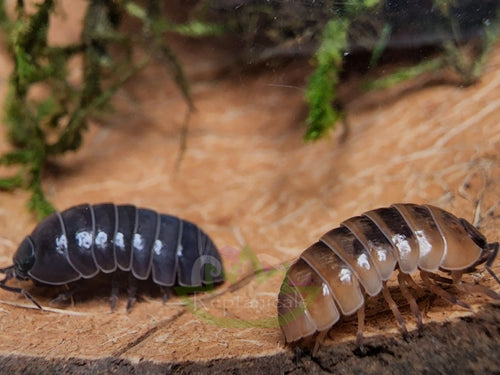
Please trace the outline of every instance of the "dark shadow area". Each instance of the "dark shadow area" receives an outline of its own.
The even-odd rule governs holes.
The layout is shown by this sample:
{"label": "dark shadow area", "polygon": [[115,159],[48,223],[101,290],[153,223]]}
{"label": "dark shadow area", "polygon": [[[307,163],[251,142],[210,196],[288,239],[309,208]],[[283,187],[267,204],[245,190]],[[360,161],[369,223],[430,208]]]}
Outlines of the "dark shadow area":
{"label": "dark shadow area", "polygon": [[452,322],[439,324],[432,323],[425,326],[424,334],[420,337],[416,334],[410,334],[406,342],[398,336],[375,336],[366,340],[368,355],[359,356],[359,350],[354,342],[348,342],[321,349],[314,358],[306,351],[289,349],[276,355],[253,358],[231,359],[218,359],[206,362],[184,362],[156,363],[149,361],[133,361],[123,358],[105,358],[93,360],[78,358],[54,359],[50,360],[17,355],[0,356],[0,366],[4,373],[25,375],[45,373],[70,374],[177,374],[200,373],[223,374],[272,373],[293,374],[316,374],[325,373],[348,374],[456,374],[499,374],[500,368],[500,306],[488,305],[475,315]]}

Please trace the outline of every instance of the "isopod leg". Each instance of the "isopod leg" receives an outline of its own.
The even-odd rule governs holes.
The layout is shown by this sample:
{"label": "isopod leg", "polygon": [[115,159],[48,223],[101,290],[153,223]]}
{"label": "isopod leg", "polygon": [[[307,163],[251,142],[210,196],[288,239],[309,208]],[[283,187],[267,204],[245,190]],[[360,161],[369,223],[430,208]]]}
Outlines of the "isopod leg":
{"label": "isopod leg", "polygon": [[413,280],[410,275],[399,272],[398,275],[398,280],[401,292],[410,305],[410,307],[417,320],[417,325],[419,333],[422,334],[423,328],[422,317],[418,306],[414,297],[409,290],[405,284],[412,285],[416,283]]}
{"label": "isopod leg", "polygon": [[20,293],[22,294],[34,304],[41,310],[43,310],[43,309],[39,303],[27,292],[23,289],[20,289]]}
{"label": "isopod leg", "polygon": [[430,279],[430,274],[425,271],[421,271],[420,274],[425,286],[432,292],[437,295],[441,297],[452,304],[456,304],[465,308],[471,309],[470,305],[458,299],[453,295],[433,283]]}
{"label": "isopod leg", "polygon": [[433,273],[427,273],[428,277],[438,282],[445,284],[453,284],[455,281],[449,278],[444,277],[440,275]]}
{"label": "isopod leg", "polygon": [[317,353],[321,344],[324,342],[324,338],[325,338],[328,332],[328,328],[327,330],[323,331],[318,334],[316,338],[314,347],[312,353],[312,357],[316,356]]}
{"label": "isopod leg", "polygon": [[363,339],[363,335],[365,319],[365,303],[358,309],[357,314],[358,323],[357,338],[357,344],[361,351],[365,350],[364,349],[363,344],[364,344]]}
{"label": "isopod leg", "polygon": [[478,285],[473,285],[465,282],[461,282],[461,283],[456,285],[457,288],[468,293],[476,293],[486,295],[491,298],[493,299],[500,300],[500,295],[495,292],[491,289],[483,285],[477,284]]}
{"label": "isopod leg", "polygon": [[9,280],[14,278],[14,266],[4,268],[0,269],[0,273],[4,273],[6,275],[4,279],[0,281],[0,288],[8,291],[21,294],[31,301],[34,304],[41,310],[42,310],[42,308],[40,304],[27,292],[23,289],[21,288],[11,287],[4,284]]}
{"label": "isopod leg", "polygon": [[406,325],[398,308],[395,302],[392,298],[390,294],[389,290],[385,281],[384,281],[383,285],[382,292],[384,298],[388,304],[394,316],[398,322],[402,330],[403,335],[406,339],[408,333],[406,326]]}
{"label": "isopod leg", "polygon": [[68,286],[67,284],[64,286],[68,289],[67,290],[58,294],[55,298],[51,300],[49,304],[51,305],[56,304],[63,302],[65,302],[69,300],[72,306],[74,306],[74,302],[73,295],[75,291],[77,288],[75,284]]}
{"label": "isopod leg", "polygon": [[28,292],[21,288],[11,287],[0,283],[0,288],[8,291],[21,294],[26,298],[28,299],[34,304],[41,310],[43,310],[43,308],[41,306]]}
{"label": "isopod leg", "polygon": [[488,244],[488,248],[490,252],[489,257],[488,255],[487,261],[485,265],[485,269],[489,272],[496,281],[499,285],[500,284],[500,280],[499,278],[492,269],[492,265],[498,254],[499,248],[499,244],[500,243],[496,242],[494,243]]}
{"label": "isopod leg", "polygon": [[112,283],[111,287],[110,304],[111,309],[112,313],[115,310],[116,302],[118,298],[119,290],[119,282],[118,278],[115,272],[112,277],[112,279],[111,283]]}
{"label": "isopod leg", "polygon": [[129,275],[128,294],[126,310],[128,313],[136,299],[137,287],[137,279],[130,273]]}
{"label": "isopod leg", "polygon": [[462,275],[462,271],[452,271],[452,275],[455,282],[455,286],[460,290],[471,294],[476,293],[486,295],[493,299],[500,300],[500,295],[495,292],[491,289],[483,285],[477,284],[471,284],[460,280]]}
{"label": "isopod leg", "polygon": [[168,288],[163,286],[160,286],[160,290],[162,294],[162,301],[164,305],[168,299]]}

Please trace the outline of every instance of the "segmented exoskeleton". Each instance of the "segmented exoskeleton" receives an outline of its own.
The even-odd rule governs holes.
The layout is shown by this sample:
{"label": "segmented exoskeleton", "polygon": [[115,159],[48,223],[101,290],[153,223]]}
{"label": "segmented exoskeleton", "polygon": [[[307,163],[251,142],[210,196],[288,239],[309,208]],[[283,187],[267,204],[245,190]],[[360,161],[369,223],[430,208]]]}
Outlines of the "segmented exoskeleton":
{"label": "segmented exoskeleton", "polygon": [[[344,315],[358,314],[358,340],[361,345],[364,320],[364,309],[367,296],[376,296],[381,292],[406,335],[407,329],[396,304],[389,293],[386,283],[394,271],[398,269],[398,281],[403,295],[407,300],[418,321],[418,327],[422,330],[422,319],[417,303],[407,287],[419,288],[409,275],[419,270],[424,284],[428,289],[451,302],[466,307],[470,307],[439,286],[435,281],[451,281],[461,290],[486,294],[495,299],[500,299],[499,295],[485,286],[468,284],[460,280],[463,273],[472,271],[475,266],[485,263],[485,268],[500,285],[500,281],[491,268],[499,247],[498,242],[488,243],[483,235],[465,219],[460,219],[446,211],[430,205],[395,204],[389,207],[372,210],[342,222],[341,226],[324,234],[319,241],[306,249],[289,269],[282,284],[278,299],[278,317],[287,342],[293,342],[313,334],[318,331],[324,334]],[[438,270],[449,272],[452,279],[444,278],[437,274]]]}
{"label": "segmented exoskeleton", "polygon": [[[131,273],[127,309],[129,309],[136,292],[136,279],[145,280],[151,278],[153,282],[163,288],[176,285],[190,287],[215,284],[223,281],[224,277],[221,257],[214,243],[201,229],[191,222],[143,208],[137,208],[132,205],[117,205],[106,203],[96,205],[84,204],[70,208],[61,212],[55,212],[40,222],[30,235],[23,240],[13,258],[13,265],[0,270],[7,275],[0,283],[0,288],[23,294],[41,309],[37,301],[24,290],[5,285],[9,279],[33,280],[46,285],[63,285],[82,279],[92,278],[99,273],[113,273],[119,270]],[[119,286],[113,283],[110,308],[114,308]],[[165,299],[167,292],[163,290]]]}

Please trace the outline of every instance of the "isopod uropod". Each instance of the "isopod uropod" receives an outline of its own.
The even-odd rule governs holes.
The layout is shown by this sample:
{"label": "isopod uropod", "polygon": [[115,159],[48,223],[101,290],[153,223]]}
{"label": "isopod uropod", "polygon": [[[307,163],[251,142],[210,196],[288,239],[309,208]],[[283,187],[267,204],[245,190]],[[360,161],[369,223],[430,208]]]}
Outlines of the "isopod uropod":
{"label": "isopod uropod", "polygon": [[[358,314],[358,341],[361,346],[366,296],[377,296],[381,291],[405,335],[407,329],[396,304],[389,293],[386,283],[397,268],[399,286],[417,319],[418,328],[422,330],[422,320],[418,306],[408,287],[419,288],[410,275],[419,269],[424,284],[428,289],[451,302],[465,307],[469,306],[441,287],[435,282],[451,282],[461,290],[486,294],[495,299],[500,299],[500,295],[485,286],[468,284],[460,280],[463,273],[470,272],[478,265],[485,263],[485,268],[500,285],[500,281],[491,268],[499,248],[498,242],[488,243],[483,235],[465,219],[460,219],[446,211],[430,205],[396,204],[389,207],[375,209],[342,222],[340,226],[324,234],[320,240],[305,250],[287,272],[278,296],[278,317],[286,342],[294,342],[319,332],[323,335],[344,315]],[[437,274],[438,269],[451,274],[451,280]]]}
{"label": "isopod uropod", "polygon": [[[220,254],[211,239],[197,226],[191,222],[143,208],[137,208],[132,205],[116,205],[108,203],[94,205],[84,204],[72,207],[61,212],[56,212],[47,217],[22,241],[13,257],[13,265],[0,270],[6,277],[0,281],[0,288],[23,294],[41,309],[39,304],[25,290],[6,285],[7,281],[13,278],[24,280],[31,280],[48,285],[64,285],[80,279],[91,279],[100,272],[107,273],[115,273],[119,270],[129,272],[130,280],[127,309],[129,309],[135,295],[137,279],[144,280],[151,278],[153,282],[163,288],[176,285],[190,287],[215,284],[224,281],[224,276]],[[111,308],[113,309],[117,298],[118,288],[113,278],[113,286],[111,294]],[[162,291],[166,299],[166,290]]]}

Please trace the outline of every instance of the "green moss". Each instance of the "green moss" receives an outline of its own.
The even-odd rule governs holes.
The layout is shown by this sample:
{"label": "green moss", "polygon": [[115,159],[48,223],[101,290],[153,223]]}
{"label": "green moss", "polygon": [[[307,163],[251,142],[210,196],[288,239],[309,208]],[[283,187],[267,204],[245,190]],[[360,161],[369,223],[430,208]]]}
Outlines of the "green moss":
{"label": "green moss", "polygon": [[[364,88],[372,90],[389,87],[405,80],[413,78],[423,73],[451,67],[460,77],[464,86],[478,81],[487,57],[494,43],[498,38],[498,16],[484,19],[477,32],[481,37],[475,39],[464,48],[464,41],[468,38],[461,34],[461,30],[467,30],[467,23],[462,20],[463,14],[475,10],[468,8],[471,4],[460,4],[455,0],[433,0],[432,22],[425,19],[414,19],[418,30],[432,34],[449,36],[440,45],[442,53],[439,57],[427,60],[417,64],[400,69],[389,75],[366,83]],[[347,38],[351,25],[361,16],[367,19],[377,16],[377,11],[387,2],[379,0],[352,0],[342,3],[342,9],[325,25],[313,62],[316,67],[310,78],[306,93],[306,100],[309,106],[309,113],[306,121],[307,129],[304,138],[308,140],[316,140],[322,137],[340,120],[344,119],[344,112],[336,105],[339,77],[342,67],[344,54],[350,53]],[[388,18],[378,30],[378,40],[372,47],[372,56],[368,66],[372,67],[377,64],[390,39],[392,28]],[[409,17],[408,10],[397,15]],[[357,35],[351,35],[355,40]]]}
{"label": "green moss", "polygon": [[385,76],[381,78],[374,80],[370,80],[365,82],[364,87],[367,90],[372,90],[388,88],[400,83],[416,77],[426,72],[436,71],[444,67],[443,59],[439,58],[430,59],[416,65],[399,69],[393,73]]}
{"label": "green moss", "polygon": [[[172,49],[167,45],[164,34],[168,31],[191,36],[199,36],[217,32],[213,26],[194,21],[181,26],[170,22],[162,17],[162,0],[148,0],[144,9],[141,2],[122,0],[89,0],[84,19],[80,40],[64,46],[51,46],[47,39],[47,32],[50,25],[52,13],[57,4],[57,0],[43,0],[35,4],[34,10],[28,11],[23,1],[18,1],[13,18],[7,16],[5,0],[0,0],[0,26],[7,38],[14,65],[13,71],[9,79],[8,95],[4,104],[4,120],[13,149],[0,157],[0,164],[17,166],[19,171],[12,176],[0,178],[0,189],[10,190],[22,187],[30,190],[32,194],[28,207],[41,218],[54,210],[43,191],[42,181],[47,161],[67,152],[76,150],[81,146],[89,117],[109,107],[109,100],[120,86],[134,74],[145,66],[151,58],[138,62],[132,60],[133,48],[146,48],[148,53],[165,63],[191,110],[194,106],[182,67]],[[68,62],[75,56],[81,56],[83,61],[83,77],[81,86],[76,86],[68,81]],[[142,35],[128,35],[120,29],[121,19],[127,15],[138,18],[142,23]],[[37,100],[31,99],[30,92],[35,85],[42,85],[46,90],[46,96]],[[121,56],[112,56],[107,52],[112,45],[120,45],[125,53]]]}
{"label": "green moss", "polygon": [[328,22],[325,27],[322,35],[320,44],[314,57],[314,62],[317,67],[310,78],[306,93],[306,101],[310,107],[309,112],[306,122],[308,128],[304,137],[307,140],[316,140],[320,138],[330,129],[334,126],[336,122],[344,117],[344,113],[333,105],[337,97],[336,88],[342,67],[344,55],[348,49],[347,35],[351,21],[357,14],[370,8],[378,4],[379,0],[359,0],[355,1],[349,1],[345,6],[344,16],[337,16]]}

